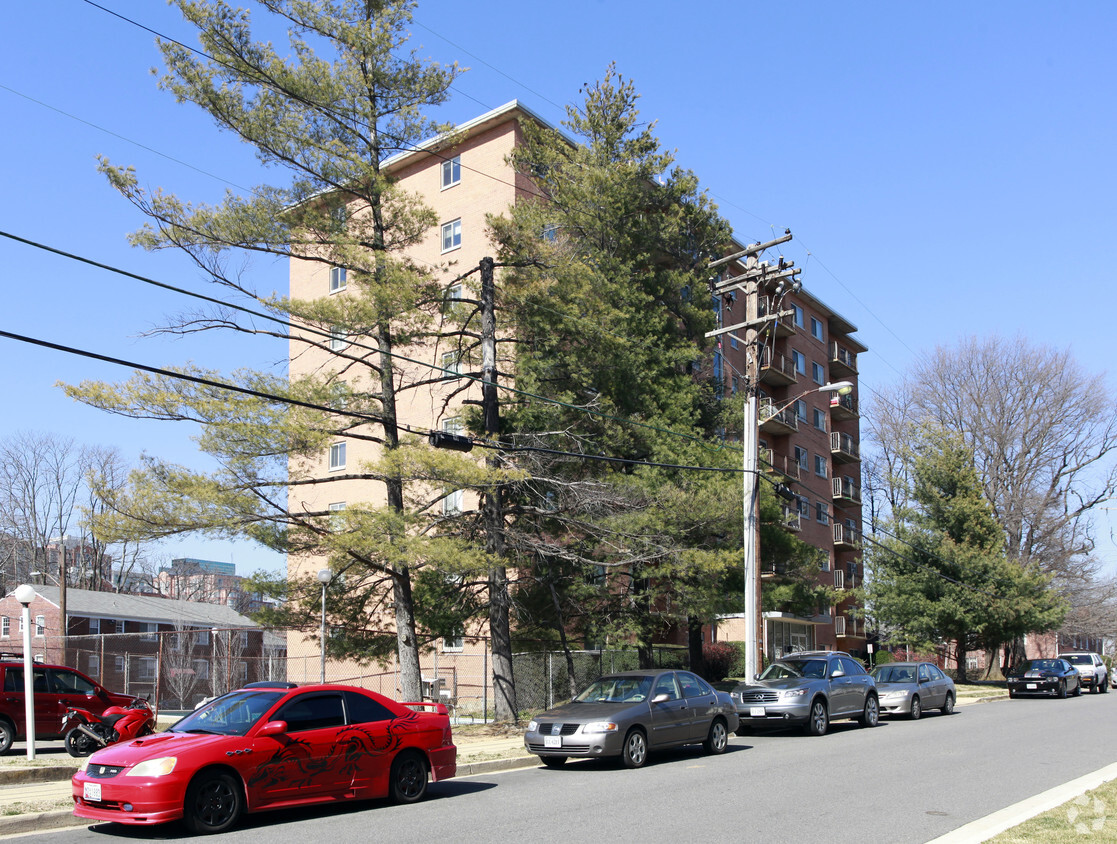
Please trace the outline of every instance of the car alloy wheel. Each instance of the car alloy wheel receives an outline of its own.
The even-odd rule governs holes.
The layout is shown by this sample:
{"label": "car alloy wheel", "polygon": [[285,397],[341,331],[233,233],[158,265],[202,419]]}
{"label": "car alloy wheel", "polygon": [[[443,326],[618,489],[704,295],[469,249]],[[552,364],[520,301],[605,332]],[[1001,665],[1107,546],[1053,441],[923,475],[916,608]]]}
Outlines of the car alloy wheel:
{"label": "car alloy wheel", "polygon": [[[953,714],[955,706],[955,699],[953,694],[948,693],[945,699],[944,705],[941,710],[942,714],[947,715]],[[1010,697],[1013,695],[1010,691]]]}
{"label": "car alloy wheel", "polygon": [[708,736],[704,744],[704,748],[708,753],[715,754],[721,754],[726,750],[728,741],[728,733],[726,725],[720,718],[716,718],[711,725]]}
{"label": "car alloy wheel", "polygon": [[910,716],[912,720],[918,720],[921,716],[922,712],[920,700],[917,694],[912,697],[910,709]]}
{"label": "car alloy wheel", "polygon": [[879,704],[876,696],[871,694],[866,699],[864,710],[862,716],[857,720],[862,727],[871,728],[877,726],[879,722]]}
{"label": "car alloy wheel", "polygon": [[392,764],[390,777],[391,798],[398,803],[413,803],[421,799],[425,794],[427,787],[427,771],[425,762],[415,751],[404,751],[398,755]]}
{"label": "car alloy wheel", "polygon": [[242,793],[239,786],[229,774],[219,772],[203,773],[192,782],[187,790],[184,806],[183,823],[194,834],[208,834],[224,832],[233,826],[242,811]]}
{"label": "car alloy wheel", "polygon": [[806,728],[809,734],[815,736],[822,736],[827,732],[828,726],[828,713],[826,704],[823,699],[817,698],[812,704]]}
{"label": "car alloy wheel", "polygon": [[1065,699],[1067,696],[1066,680],[1061,680],[1059,684],[1057,692],[1057,696],[1061,699]]}
{"label": "car alloy wheel", "polygon": [[646,736],[638,729],[632,729],[627,735],[624,742],[622,753],[622,761],[627,768],[639,768],[645,764],[648,750]]}

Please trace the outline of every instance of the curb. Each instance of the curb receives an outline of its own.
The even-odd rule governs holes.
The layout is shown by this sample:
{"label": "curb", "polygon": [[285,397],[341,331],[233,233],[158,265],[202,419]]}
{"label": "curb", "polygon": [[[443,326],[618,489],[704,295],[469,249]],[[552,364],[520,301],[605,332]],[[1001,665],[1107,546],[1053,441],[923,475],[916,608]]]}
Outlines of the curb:
{"label": "curb", "polygon": [[467,776],[511,770],[528,767],[534,767],[540,764],[538,757],[532,756],[524,756],[458,765],[456,776]]}
{"label": "curb", "polygon": [[70,810],[57,810],[55,811],[4,817],[0,817],[0,836],[22,834],[44,830],[91,824],[96,822],[88,819],[76,817]]}
{"label": "curb", "polygon": [[77,767],[61,766],[45,766],[30,768],[0,768],[0,786],[15,785],[30,783],[70,780],[77,771]]}

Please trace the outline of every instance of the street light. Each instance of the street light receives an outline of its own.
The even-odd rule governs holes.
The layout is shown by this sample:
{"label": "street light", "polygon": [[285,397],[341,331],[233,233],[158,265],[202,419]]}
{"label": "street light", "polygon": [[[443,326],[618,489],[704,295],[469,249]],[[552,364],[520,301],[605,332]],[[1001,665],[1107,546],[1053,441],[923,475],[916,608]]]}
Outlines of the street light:
{"label": "street light", "polygon": [[[745,675],[750,680],[758,674],[760,644],[762,640],[760,629],[760,597],[758,511],[759,476],[757,389],[749,389],[745,406],[742,438],[743,452],[744,520],[743,547],[745,638]],[[820,392],[831,392],[844,395],[852,391],[854,385],[847,380],[823,385],[803,392],[774,411],[771,416],[777,415],[805,396]]]}
{"label": "street light", "polygon": [[327,632],[326,623],[326,591],[333,578],[333,572],[329,569],[320,569],[317,576],[322,588],[321,599],[321,627],[320,634],[321,638],[320,643],[321,656],[320,671],[320,683],[325,684],[326,660],[326,636]]}
{"label": "street light", "polygon": [[34,587],[27,584],[22,584],[14,590],[14,597],[22,606],[23,648],[24,652],[24,680],[27,756],[28,760],[35,760],[35,725],[33,693],[34,689],[33,678],[33,662],[31,648],[30,615],[29,606],[36,594]]}

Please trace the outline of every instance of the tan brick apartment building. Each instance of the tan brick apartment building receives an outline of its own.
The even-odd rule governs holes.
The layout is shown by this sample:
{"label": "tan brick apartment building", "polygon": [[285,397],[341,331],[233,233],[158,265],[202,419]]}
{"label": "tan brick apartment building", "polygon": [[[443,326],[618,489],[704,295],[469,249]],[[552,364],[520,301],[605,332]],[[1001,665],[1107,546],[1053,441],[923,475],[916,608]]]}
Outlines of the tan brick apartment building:
{"label": "tan brick apartment building", "polygon": [[[431,266],[454,262],[446,283],[495,251],[485,235],[485,215],[502,213],[531,189],[505,161],[520,139],[519,120],[544,121],[514,100],[458,127],[452,147],[435,139],[414,151],[395,156],[384,164],[399,180],[401,188],[419,195],[438,214],[439,223],[410,258]],[[766,422],[760,433],[769,463],[799,480],[803,511],[793,525],[803,539],[826,550],[828,569],[818,576],[839,585],[861,583],[858,545],[861,528],[856,392],[832,408],[828,396],[816,394],[804,397],[806,421],[780,427],[777,421]],[[856,379],[856,354],[865,348],[850,336],[855,328],[812,296],[802,292],[795,298],[796,320],[780,323],[777,354],[799,362],[789,369],[762,368],[763,390],[779,404],[814,386],[815,366],[821,366],[826,380]],[[848,601],[811,619],[769,620],[772,640],[862,650],[864,642],[862,623],[850,614]],[[401,422],[422,429],[457,431],[462,395],[446,405],[449,387],[438,385],[412,392],[398,408]],[[379,504],[380,489],[352,480],[290,488],[290,507],[319,511],[342,508],[355,500]],[[345,274],[315,262],[291,260],[290,296],[303,299],[346,294]],[[375,444],[339,438],[310,470],[315,477],[326,478],[375,455]],[[290,371],[292,377],[337,365],[327,350],[307,350],[303,343],[291,342]],[[408,348],[406,356],[449,368],[454,360],[449,348]],[[289,577],[312,577],[326,562],[320,558],[291,556],[288,561]],[[744,373],[744,351],[726,349],[724,372],[727,395],[733,390],[733,368]],[[292,635],[288,645],[290,656],[308,659],[319,653],[317,641]],[[327,677],[357,676],[357,666],[329,666]],[[462,640],[449,639],[439,644],[442,651],[461,651]],[[469,506],[458,494],[446,497],[444,507]],[[472,386],[467,398],[480,399],[480,387]],[[806,457],[792,465],[798,449],[805,449]],[[411,372],[411,377],[429,377],[429,371]],[[821,422],[813,415],[816,409],[825,415]],[[466,634],[484,634],[481,627]]]}

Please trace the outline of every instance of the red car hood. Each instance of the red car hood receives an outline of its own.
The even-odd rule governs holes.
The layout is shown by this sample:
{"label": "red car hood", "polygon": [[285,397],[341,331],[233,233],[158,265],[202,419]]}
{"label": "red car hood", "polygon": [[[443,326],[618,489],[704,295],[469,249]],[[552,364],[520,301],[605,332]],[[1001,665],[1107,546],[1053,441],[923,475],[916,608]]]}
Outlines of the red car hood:
{"label": "red car hood", "polygon": [[191,752],[204,751],[208,748],[216,749],[233,740],[238,746],[243,746],[247,740],[242,736],[235,736],[164,732],[113,745],[98,751],[89,757],[89,764],[130,767],[146,760]]}

